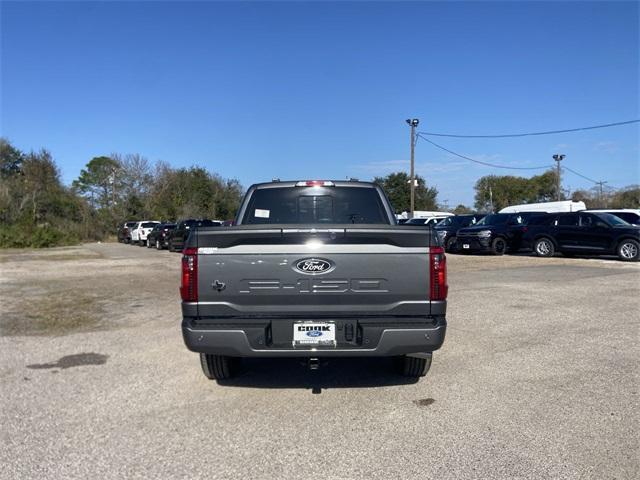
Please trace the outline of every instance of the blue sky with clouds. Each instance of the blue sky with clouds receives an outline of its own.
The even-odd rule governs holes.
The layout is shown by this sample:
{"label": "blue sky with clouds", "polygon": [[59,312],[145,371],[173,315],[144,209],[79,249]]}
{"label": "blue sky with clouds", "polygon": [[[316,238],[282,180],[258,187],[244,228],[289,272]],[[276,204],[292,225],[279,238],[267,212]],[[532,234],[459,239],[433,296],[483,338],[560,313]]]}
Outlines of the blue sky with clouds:
{"label": "blue sky with clouds", "polygon": [[[92,157],[113,152],[136,153],[177,166],[202,165],[227,177],[237,177],[244,185],[273,178],[368,178],[408,168],[409,134],[404,118],[419,117],[422,131],[485,134],[570,128],[639,118],[638,2],[106,2],[1,2],[2,73],[1,134],[23,150],[47,148],[54,154],[68,183]],[[477,159],[512,166],[552,165],[552,153],[566,153],[566,166],[616,187],[640,182],[637,125],[560,135],[506,139],[434,139],[449,149]],[[416,150],[417,171],[440,190],[440,199],[452,204],[473,202],[473,183],[483,174],[535,174],[496,169],[468,163],[419,140]],[[563,186],[574,189],[593,185],[567,171]]]}

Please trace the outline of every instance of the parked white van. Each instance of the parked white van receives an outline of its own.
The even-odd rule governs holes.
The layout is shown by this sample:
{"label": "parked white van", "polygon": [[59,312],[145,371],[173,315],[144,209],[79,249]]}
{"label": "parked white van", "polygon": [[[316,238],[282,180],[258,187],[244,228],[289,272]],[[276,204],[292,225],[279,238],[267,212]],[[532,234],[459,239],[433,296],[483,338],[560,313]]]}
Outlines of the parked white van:
{"label": "parked white van", "polygon": [[508,213],[531,212],[561,213],[566,212],[574,212],[584,210],[586,210],[586,206],[584,202],[580,201],[577,202],[573,201],[553,201],[555,202],[534,203],[509,206],[502,209],[497,213]]}

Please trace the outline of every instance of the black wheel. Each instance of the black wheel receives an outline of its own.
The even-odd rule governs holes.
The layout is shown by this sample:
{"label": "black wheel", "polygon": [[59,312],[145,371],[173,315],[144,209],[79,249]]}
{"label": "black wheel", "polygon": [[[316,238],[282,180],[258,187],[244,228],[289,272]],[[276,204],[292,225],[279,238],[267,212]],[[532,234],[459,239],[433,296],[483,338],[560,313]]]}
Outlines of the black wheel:
{"label": "black wheel", "polygon": [[631,239],[624,239],[618,246],[617,250],[617,254],[620,259],[624,261],[639,261],[640,257],[640,244],[638,241]]}
{"label": "black wheel", "polygon": [[147,239],[146,244],[147,248],[151,248],[152,247],[152,243]]}
{"label": "black wheel", "polygon": [[427,354],[426,358],[422,358],[407,356],[403,356],[399,357],[399,362],[398,364],[400,373],[404,376],[411,377],[422,377],[426,375],[430,368],[432,361],[432,354]]}
{"label": "black wheel", "polygon": [[232,378],[236,372],[237,368],[237,359],[233,357],[200,353],[200,360],[203,373],[209,380],[222,380]]}
{"label": "black wheel", "polygon": [[139,246],[141,247],[145,246],[146,241],[142,240],[139,240]]}
{"label": "black wheel", "polygon": [[454,236],[446,240],[445,245],[445,249],[447,252],[451,252],[456,249],[457,238]]}
{"label": "black wheel", "polygon": [[543,237],[535,241],[534,246],[534,251],[537,256],[544,257],[552,257],[555,252],[555,248],[553,242],[549,238]]}
{"label": "black wheel", "polygon": [[155,245],[157,250],[162,250],[162,246],[159,240],[156,240],[156,245]]}
{"label": "black wheel", "polygon": [[507,243],[505,239],[500,237],[493,239],[492,246],[492,252],[496,255],[503,255],[507,250]]}

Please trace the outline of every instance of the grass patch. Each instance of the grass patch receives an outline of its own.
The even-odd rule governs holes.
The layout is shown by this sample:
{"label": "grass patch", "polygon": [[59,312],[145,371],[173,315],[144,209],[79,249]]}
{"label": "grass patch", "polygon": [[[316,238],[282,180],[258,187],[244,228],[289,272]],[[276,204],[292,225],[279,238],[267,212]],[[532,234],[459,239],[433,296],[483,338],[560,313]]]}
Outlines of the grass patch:
{"label": "grass patch", "polygon": [[51,292],[47,295],[35,298],[19,305],[20,313],[14,310],[3,314],[0,320],[0,336],[40,336],[62,335],[84,331],[91,331],[100,329],[101,325],[100,318],[103,312],[97,298],[77,292]]}

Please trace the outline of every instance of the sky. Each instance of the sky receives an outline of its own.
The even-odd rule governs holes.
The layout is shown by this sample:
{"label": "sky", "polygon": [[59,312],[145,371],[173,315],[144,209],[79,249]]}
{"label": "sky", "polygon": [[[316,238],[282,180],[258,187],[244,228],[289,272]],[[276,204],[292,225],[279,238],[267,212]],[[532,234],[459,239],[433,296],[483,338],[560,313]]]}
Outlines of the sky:
{"label": "sky", "polygon": [[[164,160],[175,167],[202,166],[227,178],[238,178],[245,186],[270,179],[357,178],[364,180],[409,168],[409,128],[404,119],[419,118],[419,131],[475,135],[504,134],[574,128],[639,118],[639,2],[46,2],[2,2],[0,6],[1,46],[1,135],[23,151],[48,148],[60,167],[63,180],[69,184],[91,158],[112,153],[139,153],[153,161]],[[557,135],[496,139],[431,137],[436,143],[465,156],[506,166],[553,165],[553,153],[566,154],[563,164],[591,179],[616,187],[640,183],[638,123],[626,126]],[[473,205],[473,184],[484,174],[534,175],[545,170],[504,170],[471,163],[419,140],[415,152],[416,171],[438,189],[441,203]],[[564,189],[592,188],[591,182],[568,171],[563,172]]]}

